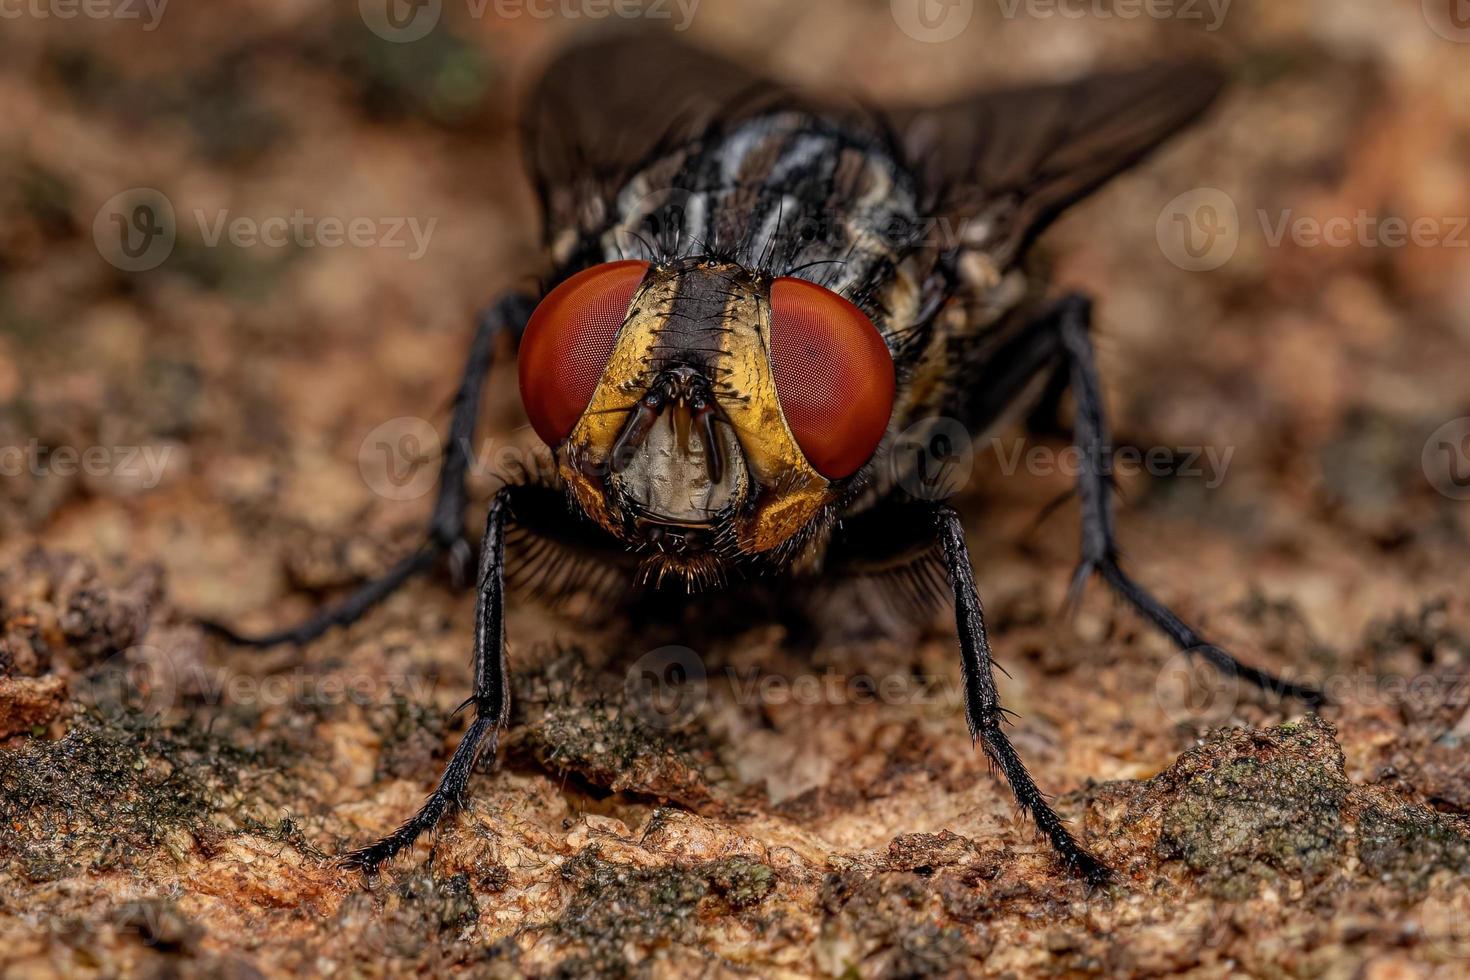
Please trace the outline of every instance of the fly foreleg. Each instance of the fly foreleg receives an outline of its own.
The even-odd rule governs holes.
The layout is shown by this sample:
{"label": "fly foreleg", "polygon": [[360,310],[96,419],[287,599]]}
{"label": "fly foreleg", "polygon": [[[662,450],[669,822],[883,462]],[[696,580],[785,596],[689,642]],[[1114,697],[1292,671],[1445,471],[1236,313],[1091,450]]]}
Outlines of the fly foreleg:
{"label": "fly foreleg", "polygon": [[965,711],[972,738],[979,743],[992,763],[1003,773],[1022,809],[1031,816],[1066,863],[1092,885],[1101,885],[1113,878],[1110,870],[1075,839],[1035,783],[1003,730],[1004,714],[994,680],[991,655],[981,603],[960,518],[951,506],[940,504],[935,511],[935,520],[954,600],[957,632],[961,648]]}
{"label": "fly foreleg", "polygon": [[342,859],[342,865],[372,874],[381,865],[412,845],[424,833],[433,831],[444,816],[461,806],[472,770],[489,736],[488,751],[494,754],[499,733],[507,720],[510,702],[505,637],[504,612],[505,577],[504,568],[506,514],[514,487],[500,491],[489,508],[477,579],[476,625],[473,646],[474,694],[462,707],[473,707],[474,717],[441,777],[439,785],[416,814],[395,831],[375,843],[353,851]]}

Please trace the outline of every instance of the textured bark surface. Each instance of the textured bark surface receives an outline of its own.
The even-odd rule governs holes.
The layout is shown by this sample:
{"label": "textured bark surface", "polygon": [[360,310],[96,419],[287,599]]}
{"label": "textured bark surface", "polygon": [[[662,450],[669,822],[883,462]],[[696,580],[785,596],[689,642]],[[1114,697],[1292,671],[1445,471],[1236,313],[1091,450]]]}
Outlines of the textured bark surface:
{"label": "textured bark surface", "polygon": [[[330,856],[389,831],[425,797],[463,727],[473,603],[441,578],[415,582],[359,624],[304,648],[248,653],[208,640],[191,621],[207,614],[254,629],[289,623],[411,548],[430,499],[404,439],[443,431],[474,309],[537,271],[535,216],[515,153],[513,99],[563,30],[531,16],[470,18],[449,3],[438,31],[411,45],[380,41],[353,16],[276,3],[169,7],[154,32],[124,20],[9,19],[0,86],[0,446],[25,463],[0,482],[0,956],[4,976],[453,972],[517,975],[1158,975],[1462,976],[1470,963],[1467,512],[1434,431],[1469,412],[1470,215],[1470,51],[1432,31],[1418,4],[1240,4],[1211,32],[1186,19],[1004,16],[982,3],[961,40],[926,45],[899,32],[886,4],[706,1],[689,33],[795,76],[910,98],[1195,50],[1229,62],[1238,83],[1208,123],[1065,219],[1042,243],[1063,284],[1098,296],[1098,347],[1120,447],[1167,447],[1174,475],[1121,474],[1120,526],[1130,569],[1183,615],[1251,663],[1324,683],[1337,702],[1320,716],[1192,669],[1094,583],[1074,620],[1059,614],[1076,549],[1075,506],[1030,529],[1043,505],[1067,489],[1065,442],[1010,429],[981,441],[962,501],[1020,751],[1081,837],[1121,873],[1118,887],[1091,894],[1065,875],[966,738],[947,608],[912,632],[846,628],[841,605],[815,635],[750,614],[717,630],[696,610],[676,629],[584,621],[520,598],[510,604],[514,713],[497,755],[472,779],[470,808],[371,884],[334,869]],[[206,240],[218,217],[291,217],[437,220],[421,259],[408,247],[245,247]],[[104,200],[138,186],[162,190],[176,210],[177,245],[157,270],[125,273],[100,259],[91,225]],[[1210,272],[1184,272],[1159,244],[1168,202],[1197,187],[1222,190],[1239,214],[1234,257]],[[1359,215],[1429,219],[1441,244],[1318,245],[1271,238],[1280,222]],[[504,463],[528,441],[508,364],[487,385],[475,523]],[[56,448],[102,449],[99,465],[68,467]]]}

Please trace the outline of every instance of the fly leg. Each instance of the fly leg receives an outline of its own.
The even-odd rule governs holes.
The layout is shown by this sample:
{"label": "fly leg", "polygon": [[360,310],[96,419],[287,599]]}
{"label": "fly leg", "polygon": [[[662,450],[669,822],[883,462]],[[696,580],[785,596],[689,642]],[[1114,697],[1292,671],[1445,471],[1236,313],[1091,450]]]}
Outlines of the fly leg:
{"label": "fly leg", "polygon": [[992,655],[963,525],[956,511],[947,504],[892,498],[848,520],[835,532],[828,554],[830,573],[838,576],[889,577],[894,586],[917,595],[927,593],[934,571],[940,571],[939,587],[952,593],[960,651],[966,720],[973,740],[980,744],[994,770],[999,768],[1023,812],[1032,818],[1071,871],[1097,886],[1112,879],[1111,871],[1076,840],[1033,780],[1005,732],[1005,715],[994,680]]}
{"label": "fly leg", "polygon": [[956,625],[961,648],[966,717],[973,740],[979,742],[991,763],[1002,771],[1020,807],[1031,816],[1069,867],[1093,885],[1106,884],[1113,873],[1075,839],[1034,782],[1003,729],[1004,713],[994,681],[991,653],[981,604],[960,517],[951,506],[941,504],[933,512],[955,605]]}
{"label": "fly leg", "polygon": [[433,830],[448,813],[463,805],[466,787],[487,735],[489,752],[494,753],[499,734],[508,716],[509,698],[504,619],[504,542],[507,511],[514,488],[504,489],[496,496],[489,509],[478,569],[476,622],[473,646],[474,694],[462,707],[473,707],[475,715],[441,777],[439,785],[413,817],[386,837],[343,856],[341,864],[371,875],[384,863],[415,843],[420,836]]}
{"label": "fly leg", "polygon": [[1186,655],[1202,657],[1224,674],[1238,677],[1262,689],[1281,695],[1290,695],[1313,707],[1325,703],[1325,696],[1314,688],[1283,679],[1242,662],[1206,639],[1131,578],[1120,567],[1113,519],[1111,474],[1112,451],[1090,337],[1091,300],[1077,294],[1062,299],[1042,320],[1046,333],[1055,337],[1070,372],[1070,384],[1075,406],[1074,439],[1082,464],[1076,487],[1082,510],[1081,558],[1073,577],[1070,592],[1075,603],[1091,575],[1097,573],[1111,589],[1170,639]]}
{"label": "fly leg", "polygon": [[518,339],[534,308],[534,302],[524,294],[511,292],[481,314],[454,403],[447,447],[441,466],[438,494],[423,544],[378,578],[363,584],[352,594],[294,626],[259,636],[245,636],[222,624],[204,623],[206,628],[234,644],[262,648],[287,643],[306,643],[326,633],[330,628],[355,622],[416,575],[433,567],[443,556],[447,556],[454,581],[464,581],[472,555],[464,526],[464,511],[468,501],[467,474],[483,383],[492,363],[495,347],[502,333]]}

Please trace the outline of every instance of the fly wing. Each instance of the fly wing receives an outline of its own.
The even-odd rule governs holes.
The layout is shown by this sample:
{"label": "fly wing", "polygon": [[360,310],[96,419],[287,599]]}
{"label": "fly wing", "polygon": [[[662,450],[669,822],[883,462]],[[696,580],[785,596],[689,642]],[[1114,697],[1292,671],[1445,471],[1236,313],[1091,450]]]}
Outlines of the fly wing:
{"label": "fly wing", "polygon": [[[1188,63],[1095,75],[1067,83],[987,92],[946,105],[879,112],[941,214],[963,224],[967,246],[983,251],[1004,267],[1064,209],[1140,159],[1202,112],[1220,91],[1224,76],[1206,63]],[[862,126],[875,122],[869,113],[803,96],[755,72],[656,31],[598,36],[566,50],[550,64],[529,99],[523,116],[528,167],[542,200],[549,233],[596,226],[604,201],[629,176],[673,147],[710,129],[778,106],[809,109]]]}
{"label": "fly wing", "polygon": [[602,36],[564,50],[548,67],[527,102],[523,116],[528,169],[542,199],[549,230],[578,228],[620,182],[667,148],[697,136],[717,121],[727,122],[792,98],[783,87],[717,56],[655,32]]}
{"label": "fly wing", "polygon": [[1207,63],[1175,63],[1085,77],[1069,83],[989,92],[940,107],[902,110],[889,114],[909,156],[934,194],[937,209],[964,230],[966,245],[988,254],[997,266],[1004,267],[1062,211],[1135,163],[1203,112],[1223,87],[1224,75]]}

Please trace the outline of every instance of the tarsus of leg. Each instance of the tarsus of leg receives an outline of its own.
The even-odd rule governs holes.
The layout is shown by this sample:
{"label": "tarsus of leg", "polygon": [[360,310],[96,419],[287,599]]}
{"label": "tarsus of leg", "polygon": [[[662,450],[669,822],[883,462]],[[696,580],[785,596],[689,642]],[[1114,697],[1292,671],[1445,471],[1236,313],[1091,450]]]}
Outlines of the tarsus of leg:
{"label": "tarsus of leg", "polygon": [[1292,682],[1241,662],[1221,648],[1203,639],[1195,630],[1133,580],[1119,566],[1112,509],[1111,446],[1090,337],[1091,302],[1085,296],[1070,296],[1060,301],[1051,314],[1070,368],[1070,379],[1075,409],[1074,438],[1082,464],[1076,487],[1082,510],[1081,557],[1069,590],[1069,602],[1075,606],[1087,581],[1095,571],[1117,595],[1164,633],[1187,655],[1202,657],[1218,669],[1278,695],[1290,695],[1313,707],[1327,703],[1324,693],[1310,686]]}
{"label": "tarsus of leg", "polygon": [[441,777],[438,786],[415,815],[396,830],[372,844],[353,850],[341,859],[342,865],[373,875],[379,866],[413,845],[424,834],[433,831],[448,812],[462,806],[466,789],[477,758],[485,748],[494,753],[499,733],[508,718],[509,697],[504,620],[504,547],[505,527],[512,489],[505,489],[495,498],[488,513],[477,580],[476,628],[473,647],[474,693],[467,704],[474,706],[474,717]]}

